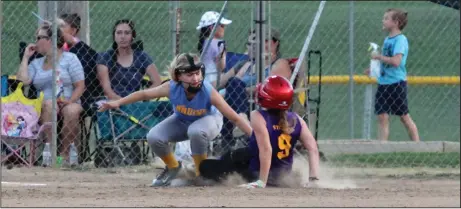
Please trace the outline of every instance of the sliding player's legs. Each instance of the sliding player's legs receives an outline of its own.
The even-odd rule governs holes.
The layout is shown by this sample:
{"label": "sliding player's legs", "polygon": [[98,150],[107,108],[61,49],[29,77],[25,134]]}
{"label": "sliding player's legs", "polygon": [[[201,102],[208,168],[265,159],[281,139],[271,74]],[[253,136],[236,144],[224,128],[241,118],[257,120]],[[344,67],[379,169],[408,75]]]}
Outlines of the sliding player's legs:
{"label": "sliding player's legs", "polygon": [[236,173],[240,174],[243,178],[249,182],[254,181],[257,177],[249,169],[249,161],[251,156],[246,147],[235,150],[226,152],[225,154],[218,159],[207,159],[202,162],[199,167],[201,176],[219,182],[223,180],[231,174]]}

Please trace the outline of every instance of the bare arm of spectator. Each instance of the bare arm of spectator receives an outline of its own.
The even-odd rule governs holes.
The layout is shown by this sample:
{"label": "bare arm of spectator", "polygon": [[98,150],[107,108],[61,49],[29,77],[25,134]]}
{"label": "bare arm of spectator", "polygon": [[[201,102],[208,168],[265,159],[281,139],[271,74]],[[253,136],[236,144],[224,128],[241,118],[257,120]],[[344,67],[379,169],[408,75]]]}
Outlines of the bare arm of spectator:
{"label": "bare arm of spectator", "polygon": [[111,66],[112,59],[112,55],[109,51],[102,53],[98,54],[96,63],[97,65],[97,76],[104,93],[104,95],[110,100],[114,100],[122,98],[112,89],[109,74],[109,66]]}
{"label": "bare arm of spectator", "polygon": [[224,88],[229,79],[233,77],[237,77],[239,78],[243,77],[244,74],[251,64],[251,62],[247,61],[241,61],[236,64],[227,72],[221,75],[220,80],[220,85],[221,86],[217,87],[217,81],[215,81],[211,82],[212,86],[218,89]]}
{"label": "bare arm of spectator", "polygon": [[244,78],[243,77],[248,70],[250,70],[251,64],[253,64],[249,61],[245,63],[240,69],[236,76],[236,77],[240,78]]}
{"label": "bare arm of spectator", "polygon": [[73,59],[70,63],[69,70],[70,75],[74,88],[70,99],[69,100],[70,103],[74,103],[78,101],[82,95],[85,90],[85,77],[83,68],[81,63],[77,56],[74,53]]}
{"label": "bare arm of spectator", "polygon": [[85,84],[84,80],[79,80],[81,81],[74,82],[73,85],[75,89],[74,90],[70,99],[69,98],[69,102],[74,103],[79,100],[83,93],[85,89]]}
{"label": "bare arm of spectator", "polygon": [[158,72],[158,70],[155,64],[153,64],[153,63],[149,65],[146,70],[146,74],[147,74],[149,78],[152,83],[150,87],[152,88],[153,87],[159,86],[162,82],[161,78]]}
{"label": "bare arm of spectator", "polygon": [[158,70],[154,62],[154,59],[145,52],[141,52],[138,59],[140,59],[142,62],[142,66],[141,68],[145,69],[145,72],[149,78],[152,84],[151,84],[150,88],[154,87],[159,86],[162,82],[161,78],[158,72]]}
{"label": "bare arm of spectator", "polygon": [[222,58],[219,55],[217,58],[217,66],[218,72],[221,72],[222,73],[225,68],[226,62],[226,55],[224,51],[224,54]]}
{"label": "bare arm of spectator", "polygon": [[[269,76],[278,75],[278,76],[282,76],[288,79],[289,80],[291,76],[291,71],[289,63],[287,59],[278,59],[274,64],[271,69],[270,74]],[[254,91],[255,87],[256,86],[251,86],[253,87],[247,87],[246,89],[247,93],[251,94]]]}
{"label": "bare arm of spectator", "polygon": [[27,85],[31,84],[32,80],[30,76],[31,74],[35,73],[33,66],[29,65],[28,62],[29,58],[35,53],[35,44],[29,44],[26,48],[21,62],[17,73],[16,75],[18,80],[20,80],[26,85]]}
{"label": "bare arm of spectator", "polygon": [[217,81],[212,81],[211,84],[214,88],[219,90],[220,89],[224,87],[230,78],[234,77],[235,75],[235,71],[231,69],[227,72],[221,75],[220,80],[219,86],[217,86]]}
{"label": "bare arm of spectator", "polygon": [[221,73],[223,72],[226,66],[226,51],[225,42],[222,42],[222,44],[218,44],[218,48],[217,46],[218,53],[216,57],[215,64],[216,62],[216,67],[218,72]]}
{"label": "bare arm of spectator", "polygon": [[100,84],[103,89],[105,95],[109,100],[113,100],[120,99],[121,97],[115,93],[111,87],[111,85],[109,75],[109,71],[107,66],[101,64],[97,64],[97,74]]}
{"label": "bare arm of spectator", "polygon": [[291,71],[289,63],[287,59],[279,59],[272,68],[269,76],[278,75],[278,76],[282,76],[288,79],[289,80],[291,76]]}

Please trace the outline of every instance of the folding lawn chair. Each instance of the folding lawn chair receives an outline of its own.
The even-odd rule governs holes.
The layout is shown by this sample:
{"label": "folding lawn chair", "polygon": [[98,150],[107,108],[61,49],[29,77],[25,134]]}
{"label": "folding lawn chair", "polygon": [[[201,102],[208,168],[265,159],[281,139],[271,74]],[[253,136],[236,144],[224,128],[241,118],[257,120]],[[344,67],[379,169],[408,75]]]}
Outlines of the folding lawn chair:
{"label": "folding lawn chair", "polygon": [[[90,154],[95,156],[94,162],[96,167],[113,167],[119,165],[134,165],[146,162],[149,150],[146,139],[146,135],[151,128],[166,118],[173,114],[172,106],[167,98],[159,98],[151,101],[143,101],[123,106],[118,109],[95,113],[95,120],[98,125],[99,135],[98,133],[96,149]],[[142,150],[138,146],[137,142],[142,142]],[[130,147],[126,146],[128,142],[132,143]],[[97,104],[94,105],[96,109]],[[167,80],[161,83],[169,81]]]}
{"label": "folding lawn chair", "polygon": [[[94,125],[93,119],[90,121],[89,127],[84,120],[88,117],[92,118],[94,113],[92,110],[91,105],[93,95],[98,95],[97,91],[101,91],[100,87],[96,87],[98,82],[95,82],[95,72],[92,71],[96,70],[90,66],[83,65],[83,68],[85,72],[85,83],[86,87],[84,92],[80,99],[84,111],[81,112],[79,119],[79,123],[81,132],[80,136],[81,149],[82,149],[79,153],[79,163],[80,163],[92,160],[89,158],[90,152],[89,142],[91,131]],[[21,41],[19,44],[19,61],[21,61],[24,54],[25,49],[27,46],[26,42]],[[28,90],[28,97],[31,98],[37,97],[35,89]],[[44,56],[36,52],[29,59],[29,63],[35,59]],[[59,131],[62,127],[62,122],[63,121],[59,120],[58,127]],[[14,81],[9,86],[13,87],[17,85]],[[2,96],[5,91],[6,90],[2,89]],[[86,55],[84,59],[90,59]],[[81,64],[89,64],[87,61]],[[87,55],[91,57],[91,53]]]}
{"label": "folding lawn chair", "polygon": [[[147,157],[149,148],[146,149],[146,136],[150,128],[154,126],[172,114],[172,109],[169,101],[144,101],[123,106],[118,109],[101,112],[96,113],[97,121],[99,132],[99,136],[97,140],[97,147],[92,155],[95,154],[95,167],[112,167],[118,165],[135,165],[147,160]],[[141,141],[142,143],[142,151],[136,144]],[[130,149],[125,143],[131,142]]]}
{"label": "folding lawn chair", "polygon": [[[31,167],[35,161],[35,154],[36,142],[44,129],[49,127],[52,123],[45,123],[39,126],[39,120],[44,96],[43,92],[35,99],[26,98],[23,93],[23,84],[21,81],[17,86],[15,91],[8,95],[1,98],[2,115],[1,128],[1,143],[2,147],[5,146],[6,155],[2,154],[2,158],[1,162],[3,163],[13,157],[15,157],[28,167]],[[24,152],[27,145],[29,145],[29,156],[27,161],[27,153]]]}

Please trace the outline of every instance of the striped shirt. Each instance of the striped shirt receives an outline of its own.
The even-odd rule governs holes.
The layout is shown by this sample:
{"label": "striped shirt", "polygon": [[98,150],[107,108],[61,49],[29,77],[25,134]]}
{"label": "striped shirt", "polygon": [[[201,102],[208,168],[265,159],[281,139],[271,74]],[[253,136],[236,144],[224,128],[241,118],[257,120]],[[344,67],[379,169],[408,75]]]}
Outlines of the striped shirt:
{"label": "striped shirt", "polygon": [[[77,82],[85,79],[83,68],[80,61],[75,54],[68,52],[63,52],[59,62],[60,78],[63,83],[63,91],[65,99],[70,99],[74,88],[73,84]],[[48,100],[52,99],[53,94],[52,87],[53,83],[52,70],[45,70],[43,69],[45,57],[41,57],[33,60],[28,66],[28,70],[29,76],[35,88],[40,91],[44,91],[44,99]]]}

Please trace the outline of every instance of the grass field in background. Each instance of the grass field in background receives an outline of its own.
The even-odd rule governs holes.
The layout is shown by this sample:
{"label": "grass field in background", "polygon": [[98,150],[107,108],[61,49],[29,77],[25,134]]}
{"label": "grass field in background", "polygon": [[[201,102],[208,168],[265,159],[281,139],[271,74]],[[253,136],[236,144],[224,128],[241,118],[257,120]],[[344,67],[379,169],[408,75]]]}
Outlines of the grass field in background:
{"label": "grass field in background", "polygon": [[[383,12],[389,7],[398,7],[406,9],[409,13],[409,22],[404,32],[409,39],[410,49],[407,65],[408,75],[459,76],[460,62],[459,58],[460,30],[460,20],[459,11],[428,2],[354,2],[354,10],[354,68],[355,74],[361,74],[369,63],[368,42],[375,42],[381,45],[386,34],[381,31]],[[117,19],[130,18],[136,22],[138,38],[143,40],[146,51],[153,56],[158,67],[163,70],[172,56],[169,2],[110,2],[96,1],[90,3],[91,35],[91,45],[98,51],[107,50],[111,45],[113,24]],[[459,86],[439,85],[440,86],[418,85],[409,87],[409,103],[411,114],[418,126],[422,140],[436,140],[459,141],[460,137]],[[323,75],[347,75],[349,71],[349,20],[349,2],[327,2],[312,40],[309,49],[323,51]],[[281,2],[271,1],[270,21],[272,25],[280,30],[282,35],[281,48],[284,57],[298,57],[308,31],[318,7],[319,2]],[[4,22],[2,42],[2,68],[4,73],[16,71],[19,61],[18,54],[18,41],[35,41],[33,36],[37,21],[30,11],[37,11],[36,2],[8,2],[4,3]],[[349,138],[349,105],[347,85],[323,85],[319,135],[321,139]],[[252,4],[248,2],[239,2],[229,1],[226,16],[234,21],[226,29],[226,42],[230,51],[243,53],[248,31],[251,26]],[[181,40],[181,52],[195,52],[198,34],[195,28],[202,14],[208,10],[220,11],[223,2],[187,2],[179,4],[182,9]],[[361,138],[364,86],[356,85],[354,89],[355,129],[355,138]],[[390,139],[395,140],[409,140],[406,132],[398,118],[392,118]],[[314,60],[312,73],[316,74],[318,69]],[[372,137],[376,136],[376,123],[374,123]]]}
{"label": "grass field in background", "polygon": [[397,168],[401,167],[410,168],[422,167],[429,168],[460,168],[460,153],[454,152],[445,152],[441,153],[433,152],[399,152],[397,153],[387,153],[365,154],[344,154],[329,156],[328,159],[328,163],[338,166],[349,167],[362,167],[385,168]]}

